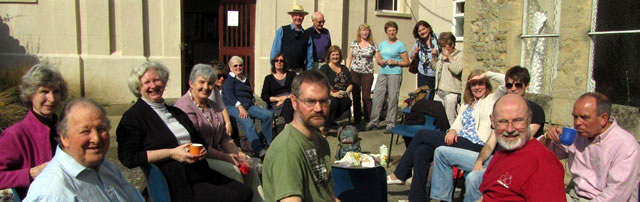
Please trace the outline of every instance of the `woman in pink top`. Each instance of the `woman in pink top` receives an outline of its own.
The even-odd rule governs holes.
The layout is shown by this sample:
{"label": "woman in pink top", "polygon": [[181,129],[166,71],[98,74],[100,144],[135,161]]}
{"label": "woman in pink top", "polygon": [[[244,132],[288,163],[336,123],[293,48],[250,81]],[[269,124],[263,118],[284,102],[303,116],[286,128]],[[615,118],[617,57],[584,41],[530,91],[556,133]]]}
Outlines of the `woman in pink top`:
{"label": "woman in pink top", "polygon": [[67,96],[67,86],[62,76],[54,67],[44,64],[38,64],[34,66],[22,77],[20,87],[20,98],[30,109],[23,120],[11,126],[4,131],[0,137],[0,189],[13,188],[17,190],[21,198],[25,196],[30,183],[36,178],[51,159],[56,149],[58,136],[56,130],[57,117],[55,113],[59,105]]}

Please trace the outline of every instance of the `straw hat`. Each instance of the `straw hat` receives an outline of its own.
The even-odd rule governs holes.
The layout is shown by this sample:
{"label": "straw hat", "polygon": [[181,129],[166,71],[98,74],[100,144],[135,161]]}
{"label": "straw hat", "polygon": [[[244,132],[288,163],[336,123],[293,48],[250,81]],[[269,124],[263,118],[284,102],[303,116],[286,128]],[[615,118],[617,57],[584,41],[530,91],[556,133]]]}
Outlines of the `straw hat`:
{"label": "straw hat", "polygon": [[305,11],[304,11],[303,7],[300,5],[294,5],[292,11],[289,11],[288,13],[289,15],[296,14],[301,14],[306,15],[309,13]]}

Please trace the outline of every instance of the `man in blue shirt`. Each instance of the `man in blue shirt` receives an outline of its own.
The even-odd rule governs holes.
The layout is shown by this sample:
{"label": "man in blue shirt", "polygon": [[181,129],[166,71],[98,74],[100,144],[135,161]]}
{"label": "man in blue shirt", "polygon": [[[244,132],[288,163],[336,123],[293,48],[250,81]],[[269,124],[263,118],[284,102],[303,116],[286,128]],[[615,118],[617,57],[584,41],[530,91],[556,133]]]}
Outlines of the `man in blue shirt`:
{"label": "man in blue shirt", "polygon": [[312,17],[313,26],[305,30],[308,34],[309,33],[313,43],[313,69],[319,69],[320,66],[326,63],[325,58],[329,47],[332,45],[329,30],[324,28],[325,22],[324,15],[320,12],[315,12]]}
{"label": "man in blue shirt", "polygon": [[295,5],[292,11],[287,13],[292,16],[292,24],[283,26],[277,29],[273,43],[270,56],[270,60],[273,60],[277,54],[282,53],[290,68],[298,73],[304,70],[309,70],[312,68],[313,60],[313,53],[312,40],[308,32],[302,28],[302,22],[304,21],[304,17],[308,14],[301,5]]}
{"label": "man in blue shirt", "polygon": [[110,124],[105,111],[92,101],[84,99],[77,99],[68,103],[63,110],[60,122],[57,127],[57,131],[60,136],[59,144],[53,158],[32,184],[24,201],[140,201],[144,201],[141,195],[124,177],[116,165],[105,159],[110,143]]}

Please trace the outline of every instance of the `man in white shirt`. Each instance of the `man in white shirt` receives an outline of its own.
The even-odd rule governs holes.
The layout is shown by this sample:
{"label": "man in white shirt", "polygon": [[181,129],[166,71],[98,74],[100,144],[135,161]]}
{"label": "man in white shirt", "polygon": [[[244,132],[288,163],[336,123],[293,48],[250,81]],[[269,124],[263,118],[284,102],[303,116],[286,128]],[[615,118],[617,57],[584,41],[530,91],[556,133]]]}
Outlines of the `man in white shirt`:
{"label": "man in white shirt", "polygon": [[57,129],[60,139],[55,155],[47,166],[33,182],[24,201],[144,201],[141,195],[124,177],[116,165],[105,159],[110,144],[109,139],[110,122],[106,116],[106,111],[92,101],[85,99],[77,99],[68,103],[63,110],[60,123],[58,123]]}

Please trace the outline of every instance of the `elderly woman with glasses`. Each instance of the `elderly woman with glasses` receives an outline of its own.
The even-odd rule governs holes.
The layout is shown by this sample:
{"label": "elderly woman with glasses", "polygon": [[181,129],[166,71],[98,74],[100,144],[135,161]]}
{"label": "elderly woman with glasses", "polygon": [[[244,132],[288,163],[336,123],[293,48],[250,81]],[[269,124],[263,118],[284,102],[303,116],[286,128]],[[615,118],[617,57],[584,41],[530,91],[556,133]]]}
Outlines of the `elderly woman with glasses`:
{"label": "elderly woman with glasses", "polygon": [[[202,161],[208,156],[215,156],[215,154],[208,154],[207,149],[203,149],[201,153],[196,155],[188,153],[187,150],[192,143],[202,144],[206,148],[210,148],[191,122],[188,115],[179,109],[165,104],[163,95],[170,74],[164,65],[154,62],[145,62],[133,68],[129,78],[129,87],[131,91],[138,99],[134,105],[124,113],[116,131],[118,146],[118,157],[123,165],[129,168],[141,166],[147,172],[151,163],[159,167],[168,182],[172,201],[211,201],[215,200],[232,201],[249,201],[253,195],[251,189],[239,182],[229,178],[209,168],[206,161]],[[194,92],[195,96],[199,97],[206,93]],[[214,128],[208,128],[209,131],[218,131],[220,127]],[[221,114],[209,113],[219,118]]]}
{"label": "elderly woman with glasses", "polygon": [[272,61],[271,74],[265,77],[261,95],[261,99],[266,102],[268,108],[274,111],[275,115],[281,116],[285,119],[285,123],[290,123],[293,119],[293,110],[290,98],[291,96],[291,85],[296,74],[295,72],[289,71],[287,62],[282,54],[277,54]]}
{"label": "elderly woman with glasses", "polygon": [[60,73],[54,67],[44,64],[37,64],[29,69],[29,70],[22,78],[19,87],[21,100],[30,108],[23,120],[14,124],[2,132],[0,136],[0,189],[11,188],[15,188],[22,199],[25,197],[28,188],[31,183],[40,173],[51,159],[56,149],[58,135],[56,131],[56,125],[58,118],[55,113],[59,105],[67,96],[67,85]]}
{"label": "elderly woman with glasses", "polygon": [[266,153],[266,148],[259,138],[252,118],[256,118],[260,120],[262,125],[261,131],[266,141],[266,146],[270,145],[272,138],[272,128],[273,112],[255,105],[255,99],[251,86],[247,77],[243,74],[244,70],[243,59],[237,56],[232,56],[228,63],[230,71],[229,76],[223,84],[222,97],[230,116],[233,116],[242,127],[250,143],[253,150],[261,159]]}
{"label": "elderly woman with glasses", "polygon": [[[445,133],[438,131],[427,130],[421,131],[413,138],[402,157],[395,171],[387,177],[387,184],[404,184],[405,180],[412,176],[412,168],[413,170],[413,178],[409,194],[409,201],[428,201],[426,190],[426,185],[430,164],[433,160],[434,152],[437,147],[442,146],[450,146],[469,150],[479,152],[489,137],[492,131],[490,117],[495,102],[506,93],[504,74],[491,72],[486,72],[482,70],[473,70],[468,77],[463,97],[464,105],[460,108],[458,116],[449,130]],[[492,87],[488,79],[495,81],[499,84],[498,90],[492,93]]]}

